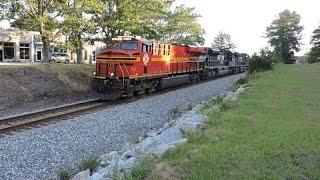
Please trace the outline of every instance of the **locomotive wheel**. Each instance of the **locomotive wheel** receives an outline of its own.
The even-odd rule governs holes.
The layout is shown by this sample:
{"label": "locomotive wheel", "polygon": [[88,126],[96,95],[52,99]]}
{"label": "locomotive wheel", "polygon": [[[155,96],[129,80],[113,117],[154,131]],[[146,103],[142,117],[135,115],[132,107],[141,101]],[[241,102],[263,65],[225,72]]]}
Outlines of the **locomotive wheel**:
{"label": "locomotive wheel", "polygon": [[216,69],[214,76],[215,77],[217,77],[219,75],[219,71],[217,70]]}

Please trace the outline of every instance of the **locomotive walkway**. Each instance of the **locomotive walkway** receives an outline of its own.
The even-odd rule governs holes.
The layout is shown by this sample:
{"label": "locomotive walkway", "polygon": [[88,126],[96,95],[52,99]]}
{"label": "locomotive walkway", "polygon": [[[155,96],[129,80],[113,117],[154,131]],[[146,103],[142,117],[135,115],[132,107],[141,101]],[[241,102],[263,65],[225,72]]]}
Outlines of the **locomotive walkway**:
{"label": "locomotive walkway", "polygon": [[60,122],[36,129],[33,129],[0,138],[0,179],[55,179],[60,169],[65,168],[71,171],[77,169],[81,161],[95,155],[99,155],[107,151],[121,149],[126,142],[131,142],[140,135],[146,132],[160,127],[171,118],[171,110],[178,109],[183,112],[192,104],[198,104],[207,100],[213,96],[222,92],[231,87],[239,78],[244,76],[244,73],[225,77],[184,88],[137,100],[132,102],[114,106],[99,112],[88,114],[66,121]]}

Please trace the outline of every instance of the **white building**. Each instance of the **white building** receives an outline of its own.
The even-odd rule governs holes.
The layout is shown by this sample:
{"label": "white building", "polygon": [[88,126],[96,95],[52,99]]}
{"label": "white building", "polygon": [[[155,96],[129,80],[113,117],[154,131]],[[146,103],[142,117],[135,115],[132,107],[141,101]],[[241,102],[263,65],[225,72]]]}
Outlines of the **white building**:
{"label": "white building", "polygon": [[[0,28],[0,62],[34,62],[43,60],[43,47],[42,43],[40,39],[40,33],[31,31],[24,31],[14,28],[4,29]],[[88,43],[85,44],[83,50],[83,58],[85,63],[95,63],[95,55],[101,50],[105,48],[105,43],[97,41],[92,44]],[[76,62],[76,54],[58,48],[57,44],[51,44],[50,48],[51,52],[67,52],[70,57],[70,62]],[[64,36],[59,38],[61,42],[59,43],[63,44],[66,38]]]}
{"label": "white building", "polygon": [[[40,34],[39,33],[30,31],[28,32],[19,30],[14,28],[9,28],[11,29],[0,29],[0,62],[13,62],[17,61],[26,62],[33,62],[37,60],[37,59],[41,61],[41,53],[40,51],[39,55],[36,49],[35,36]],[[40,57],[37,56],[40,55]]]}

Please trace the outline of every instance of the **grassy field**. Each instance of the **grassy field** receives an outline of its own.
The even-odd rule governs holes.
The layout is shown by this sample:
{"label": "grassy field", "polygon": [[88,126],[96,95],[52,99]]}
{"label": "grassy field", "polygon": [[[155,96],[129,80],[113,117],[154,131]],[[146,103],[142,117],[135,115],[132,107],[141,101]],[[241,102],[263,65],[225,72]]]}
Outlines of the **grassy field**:
{"label": "grassy field", "polygon": [[227,109],[221,112],[212,114],[209,118],[206,130],[200,133],[188,134],[189,142],[166,154],[165,161],[173,166],[177,166],[181,168],[184,179],[248,179],[246,178],[255,179],[306,179],[320,179],[320,173],[320,64],[315,64],[311,65],[279,65],[275,71],[268,73],[263,77],[256,80],[252,83],[249,92],[239,97],[239,99],[229,104]]}

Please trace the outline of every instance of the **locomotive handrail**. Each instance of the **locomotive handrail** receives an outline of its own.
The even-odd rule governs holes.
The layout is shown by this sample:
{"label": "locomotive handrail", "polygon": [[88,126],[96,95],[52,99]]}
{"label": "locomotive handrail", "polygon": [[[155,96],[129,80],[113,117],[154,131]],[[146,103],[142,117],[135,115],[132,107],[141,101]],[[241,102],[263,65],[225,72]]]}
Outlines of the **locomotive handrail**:
{"label": "locomotive handrail", "polygon": [[121,71],[122,75],[123,87],[124,85],[124,73],[122,67],[121,68],[121,63],[116,63],[118,64]]}
{"label": "locomotive handrail", "polygon": [[128,75],[129,75],[129,72],[125,63],[123,63],[124,66]]}

